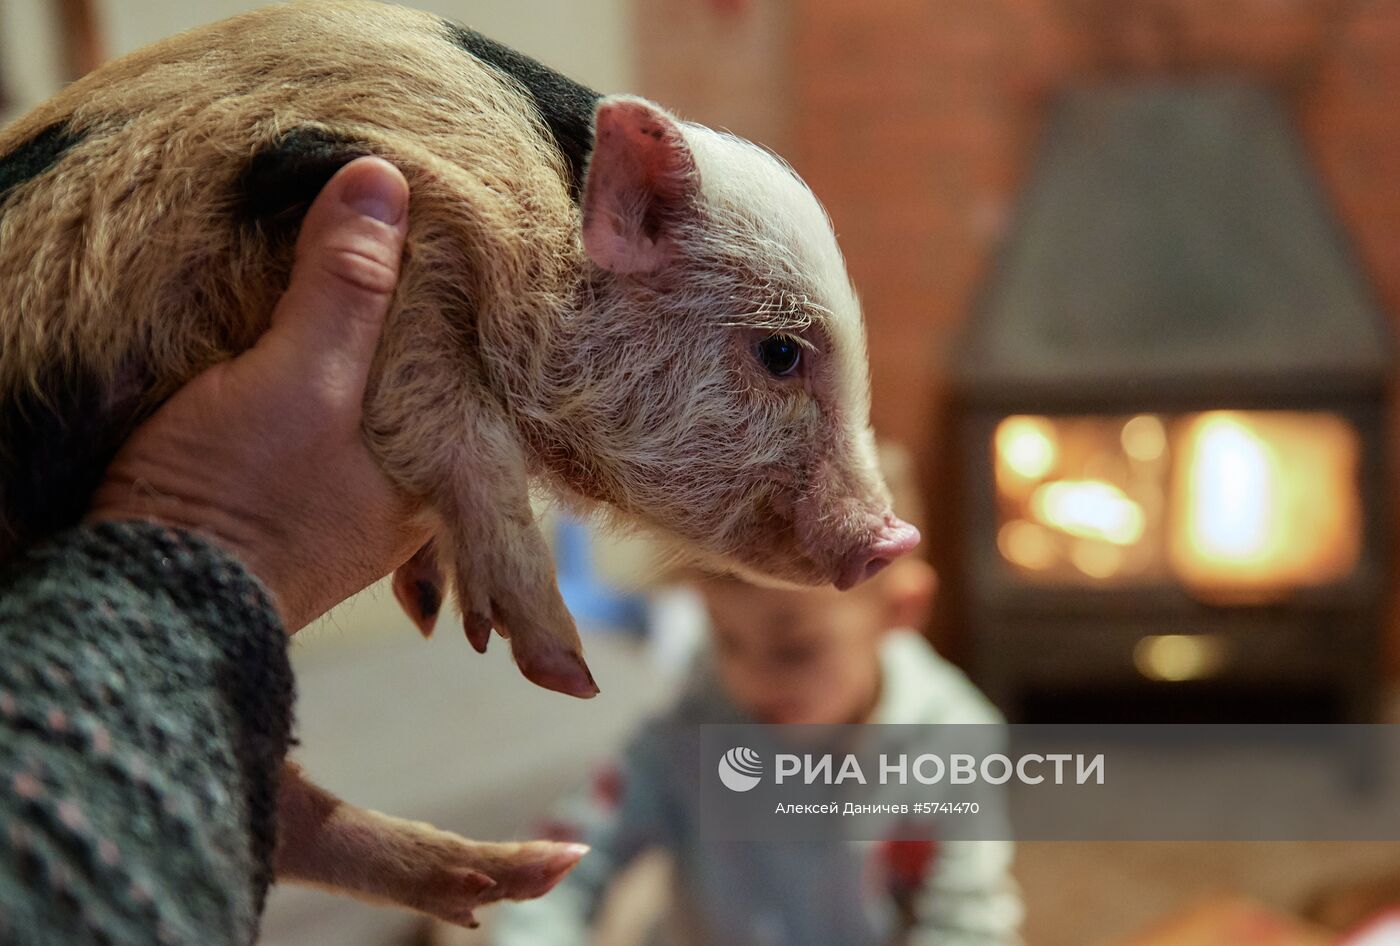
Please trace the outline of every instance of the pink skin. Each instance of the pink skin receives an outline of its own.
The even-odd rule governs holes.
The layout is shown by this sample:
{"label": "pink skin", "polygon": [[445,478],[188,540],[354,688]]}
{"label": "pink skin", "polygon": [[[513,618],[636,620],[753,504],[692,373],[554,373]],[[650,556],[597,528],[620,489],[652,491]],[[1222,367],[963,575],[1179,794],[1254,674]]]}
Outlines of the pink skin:
{"label": "pink skin", "polygon": [[889,516],[884,527],[869,546],[858,549],[847,557],[834,584],[838,590],[844,591],[875,576],[899,557],[911,551],[919,544],[921,537],[917,528],[893,516]]}
{"label": "pink skin", "polygon": [[596,132],[597,147],[589,166],[585,186],[582,235],[590,257],[602,269],[619,274],[652,273],[674,260],[682,251],[659,218],[674,205],[698,199],[698,176],[695,163],[676,124],[658,120],[654,110],[643,103],[626,102],[612,107],[604,106],[597,115]]}

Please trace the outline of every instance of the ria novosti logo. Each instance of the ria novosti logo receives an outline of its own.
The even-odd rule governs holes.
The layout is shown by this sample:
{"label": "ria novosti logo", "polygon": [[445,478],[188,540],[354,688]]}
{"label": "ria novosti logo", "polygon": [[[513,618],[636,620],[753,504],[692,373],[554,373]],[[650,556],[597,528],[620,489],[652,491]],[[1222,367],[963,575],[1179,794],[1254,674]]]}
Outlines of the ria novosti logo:
{"label": "ria novosti logo", "polygon": [[745,747],[736,747],[731,749],[722,756],[718,765],[718,771],[721,782],[730,790],[736,792],[748,792],[759,784],[762,774],[762,759],[756,751]]}
{"label": "ria novosti logo", "polygon": [[[805,786],[854,784],[903,785],[911,784],[964,786],[978,784],[1000,786],[1014,780],[1024,785],[1054,784],[1105,784],[1105,753],[1089,756],[1083,753],[1029,754],[1012,757],[1005,754],[953,753],[945,756],[927,752],[911,758],[910,754],[879,754],[877,771],[866,771],[874,760],[867,759],[864,766],[857,754],[846,754],[839,763],[833,754],[807,755],[776,753],[774,757],[773,784],[779,787],[795,781]],[[748,792],[757,786],[763,778],[763,758],[758,752],[740,745],[725,752],[717,765],[721,782],[733,792]]]}

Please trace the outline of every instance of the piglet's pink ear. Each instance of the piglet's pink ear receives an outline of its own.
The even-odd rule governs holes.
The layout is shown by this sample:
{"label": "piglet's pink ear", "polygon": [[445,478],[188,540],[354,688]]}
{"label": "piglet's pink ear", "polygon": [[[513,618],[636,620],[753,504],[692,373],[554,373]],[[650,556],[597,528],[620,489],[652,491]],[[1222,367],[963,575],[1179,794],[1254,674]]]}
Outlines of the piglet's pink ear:
{"label": "piglet's pink ear", "polygon": [[603,99],[596,112],[594,149],[585,178],[583,205],[583,243],[588,256],[601,268],[616,273],[654,273],[678,255],[677,231],[695,214],[700,182],[693,154],[675,120],[651,102],[630,96],[613,96]]}

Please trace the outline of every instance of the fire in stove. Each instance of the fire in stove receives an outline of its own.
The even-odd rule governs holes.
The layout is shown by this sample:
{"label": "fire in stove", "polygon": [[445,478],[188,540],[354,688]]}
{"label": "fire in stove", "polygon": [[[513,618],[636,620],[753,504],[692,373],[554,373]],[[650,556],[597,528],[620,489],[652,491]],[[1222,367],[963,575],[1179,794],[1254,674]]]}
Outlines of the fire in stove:
{"label": "fire in stove", "polygon": [[1267,720],[1372,719],[1380,687],[1381,637],[1392,586],[1392,523],[1387,450],[1394,343],[1360,266],[1335,222],[1284,105],[1265,89],[1229,80],[1142,81],[1069,88],[1056,104],[1016,215],[952,358],[953,484],[943,603],[948,629],[960,634],[974,679],[1015,719],[1101,718],[1105,706],[1121,719]]}
{"label": "fire in stove", "polygon": [[997,425],[994,440],[998,514],[997,547],[1004,559],[1034,581],[1095,583],[1174,580],[1210,601],[1282,598],[1296,588],[1332,584],[1350,575],[1360,559],[1362,528],[1358,488],[1360,437],[1346,419],[1326,412],[1218,411],[1174,415],[1142,414],[1123,417],[1008,416]]}

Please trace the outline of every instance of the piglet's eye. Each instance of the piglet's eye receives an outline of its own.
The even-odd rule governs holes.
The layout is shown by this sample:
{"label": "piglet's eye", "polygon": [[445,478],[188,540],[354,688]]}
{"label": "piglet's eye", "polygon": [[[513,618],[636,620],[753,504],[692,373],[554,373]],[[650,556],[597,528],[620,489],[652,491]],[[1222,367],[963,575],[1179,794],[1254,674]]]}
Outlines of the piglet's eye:
{"label": "piglet's eye", "polygon": [[788,335],[777,334],[768,337],[759,342],[757,352],[759,359],[772,375],[780,377],[791,375],[800,366],[801,356],[801,347],[795,339]]}

